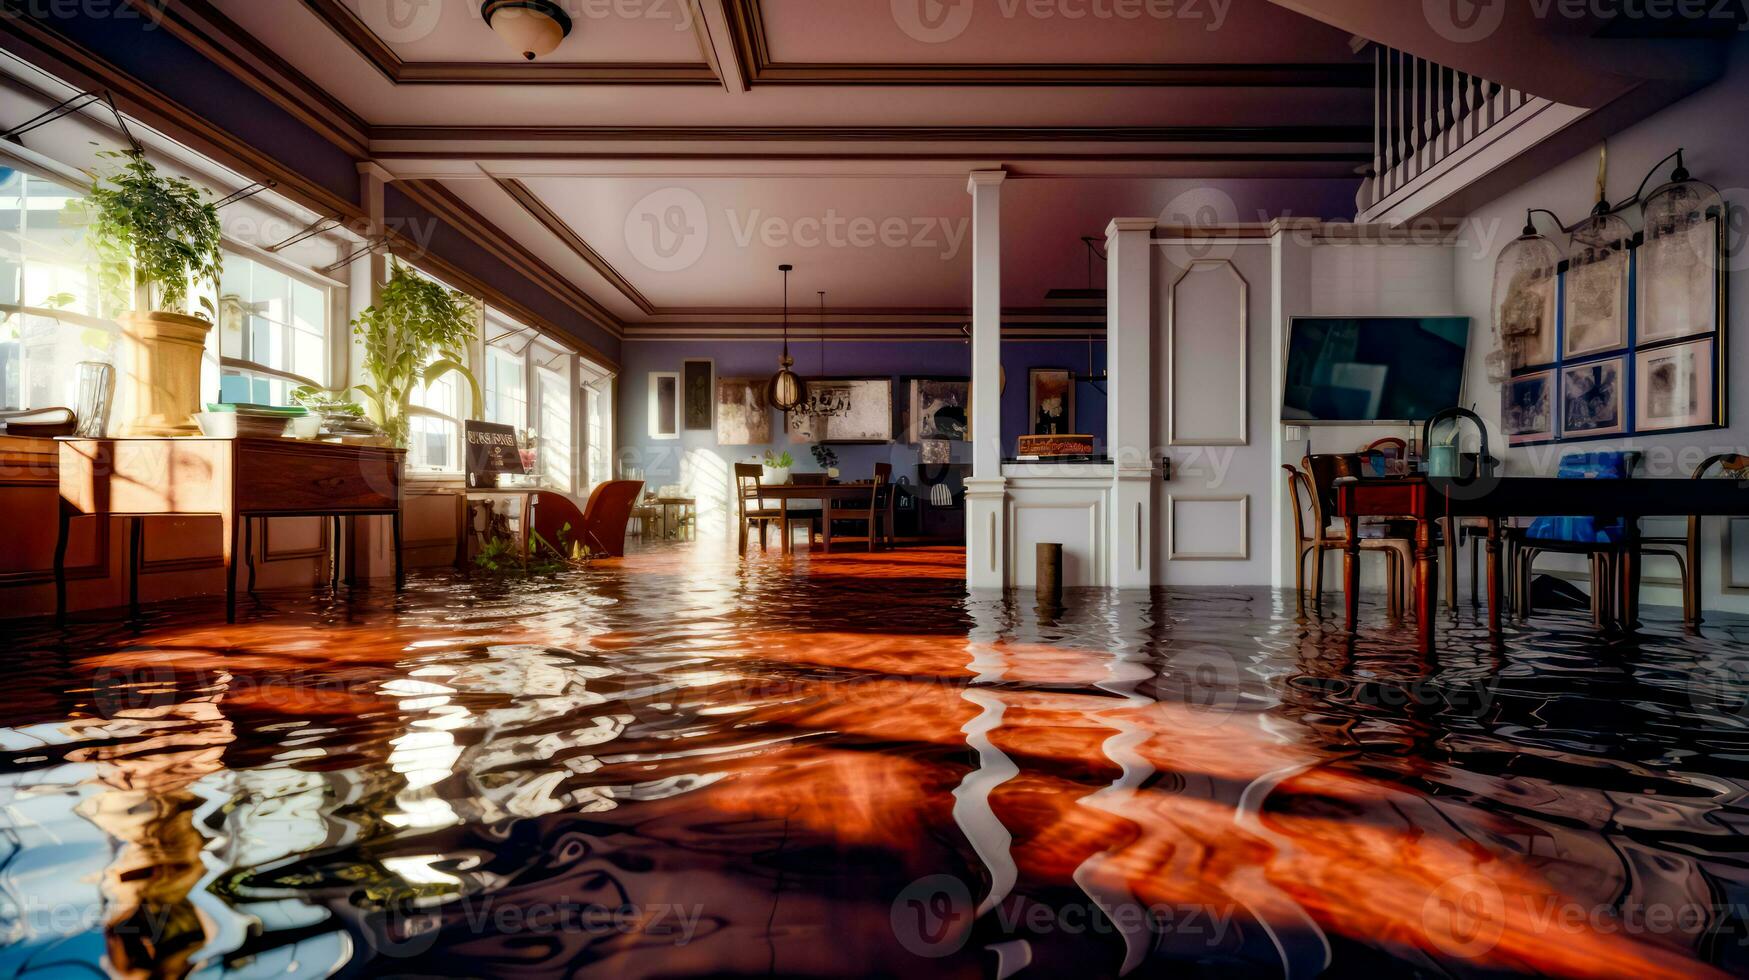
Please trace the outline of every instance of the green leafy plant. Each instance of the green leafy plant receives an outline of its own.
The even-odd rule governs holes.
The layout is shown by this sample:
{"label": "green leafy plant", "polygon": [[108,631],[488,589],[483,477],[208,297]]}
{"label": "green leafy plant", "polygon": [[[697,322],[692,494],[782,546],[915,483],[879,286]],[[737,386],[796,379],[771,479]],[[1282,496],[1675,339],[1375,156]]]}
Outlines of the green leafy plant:
{"label": "green leafy plant", "polygon": [[492,573],[503,574],[520,568],[520,557],[515,543],[507,538],[494,538],[483,543],[473,560],[476,567]]}
{"label": "green leafy plant", "polygon": [[[188,314],[188,293],[198,283],[211,283],[216,291],[222,269],[222,236],[217,207],[206,192],[182,178],[163,176],[140,150],[101,153],[101,157],[124,161],[117,169],[106,173],[91,172],[92,183],[84,200],[69,202],[68,209],[87,225],[87,239],[96,257],[100,300],[108,310],[161,311]],[[200,317],[212,322],[216,314],[211,300],[202,295]]]}
{"label": "green leafy plant", "polygon": [[764,455],[764,465],[774,469],[786,469],[792,467],[794,462],[792,456],[787,450],[780,453],[767,449]]}
{"label": "green leafy plant", "polygon": [[434,414],[410,404],[414,391],[454,372],[471,387],[474,418],[484,414],[481,386],[467,366],[466,349],[478,331],[479,305],[469,295],[443,287],[396,261],[376,303],[362,311],[351,324],[364,349],[364,369],[370,380],[353,388],[364,397],[367,414],[400,446],[406,446],[412,415]]}
{"label": "green leafy plant", "polygon": [[527,561],[523,560],[514,541],[506,537],[494,537],[483,544],[473,559],[477,568],[494,574],[503,575],[527,573],[532,576],[551,576],[565,570],[584,566],[596,556],[587,546],[571,539],[572,527],[568,522],[559,529],[555,543],[537,532],[530,531]]}

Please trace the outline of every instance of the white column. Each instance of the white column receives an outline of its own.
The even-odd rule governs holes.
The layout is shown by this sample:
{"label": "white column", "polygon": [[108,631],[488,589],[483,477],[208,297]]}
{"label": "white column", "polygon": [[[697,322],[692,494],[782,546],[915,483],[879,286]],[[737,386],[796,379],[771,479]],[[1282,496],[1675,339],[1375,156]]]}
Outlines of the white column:
{"label": "white column", "polygon": [[1001,469],[1002,448],[1001,415],[1001,290],[1000,189],[1005,173],[1001,170],[972,172],[967,187],[973,199],[972,233],[973,278],[972,325],[972,387],[973,475],[966,481],[967,531],[967,585],[974,589],[1001,589],[1007,586],[1006,491]]}
{"label": "white column", "polygon": [[[1286,356],[1289,326],[1294,313],[1311,311],[1311,289],[1312,233],[1318,229],[1318,223],[1278,222],[1271,228],[1272,275],[1270,341],[1272,376],[1271,406],[1282,405],[1286,370]],[[1275,589],[1291,588],[1295,580],[1295,564],[1299,556],[1293,528],[1292,501],[1283,479],[1272,479],[1272,584]],[[1304,428],[1271,423],[1271,474],[1280,474],[1282,465],[1299,465],[1310,448]]]}
{"label": "white column", "polygon": [[1110,586],[1121,589],[1145,589],[1153,586],[1154,482],[1159,475],[1153,450],[1152,255],[1155,218],[1115,218],[1107,228],[1107,289],[1108,451],[1115,462],[1110,514]]}
{"label": "white column", "polygon": [[[393,574],[391,525],[386,518],[355,518],[344,522],[353,536],[349,542],[351,573],[356,579],[385,578]],[[355,255],[347,270],[349,321],[378,301],[387,276],[388,258],[380,250],[372,249]],[[365,215],[364,237],[370,242],[376,242],[386,233],[383,188],[395,178],[373,160],[357,163],[360,180],[360,203]],[[348,329],[343,335],[348,343],[346,374],[350,384],[368,383],[363,367],[365,357],[362,342]]]}

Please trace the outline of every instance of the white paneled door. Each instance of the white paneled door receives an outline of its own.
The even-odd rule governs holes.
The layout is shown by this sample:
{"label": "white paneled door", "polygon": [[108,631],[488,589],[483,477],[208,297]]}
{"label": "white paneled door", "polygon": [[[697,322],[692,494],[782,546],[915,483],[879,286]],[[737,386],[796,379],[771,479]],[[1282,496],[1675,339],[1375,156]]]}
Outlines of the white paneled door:
{"label": "white paneled door", "polygon": [[1271,583],[1272,419],[1269,343],[1271,252],[1267,244],[1215,241],[1198,245],[1158,244],[1155,249],[1153,275],[1154,426],[1163,444],[1159,451],[1169,469],[1155,493],[1155,581],[1169,585],[1265,586]]}

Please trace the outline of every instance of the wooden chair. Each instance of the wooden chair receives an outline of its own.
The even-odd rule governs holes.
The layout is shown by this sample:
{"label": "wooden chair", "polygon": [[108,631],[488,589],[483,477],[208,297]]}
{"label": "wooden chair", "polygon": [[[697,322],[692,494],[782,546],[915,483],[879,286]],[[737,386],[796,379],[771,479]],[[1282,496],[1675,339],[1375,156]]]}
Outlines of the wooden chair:
{"label": "wooden chair", "polygon": [[1363,457],[1374,456],[1382,458],[1384,462],[1385,476],[1405,476],[1408,453],[1408,442],[1400,437],[1384,437],[1373,441],[1361,449],[1359,454]]}
{"label": "wooden chair", "polygon": [[[581,543],[596,554],[616,558],[624,556],[627,531],[633,509],[643,489],[644,483],[638,480],[606,481],[595,488],[582,511],[580,524],[574,525],[571,540]],[[535,531],[545,534],[548,515],[545,510],[536,510]],[[550,541],[557,543],[558,537],[549,537]]]}
{"label": "wooden chair", "polygon": [[[809,531],[809,547],[812,548],[824,517],[823,510],[815,508],[792,509],[788,513],[788,519],[783,529],[786,542],[793,534],[793,529],[797,524],[805,525]],[[798,486],[826,486],[830,480],[827,473],[793,473],[791,477],[790,484]]]}
{"label": "wooden chair", "polygon": [[[1685,627],[1691,631],[1697,630],[1703,621],[1702,595],[1701,538],[1703,517],[1689,517],[1687,532],[1684,537],[1642,537],[1641,542],[1641,555],[1671,558],[1677,563],[1681,584]],[[1700,463],[1690,476],[1694,479],[1710,478],[1712,469],[1717,468],[1717,475],[1740,480],[1749,479],[1749,455],[1734,453],[1713,455]]]}
{"label": "wooden chair", "polygon": [[766,531],[769,526],[782,523],[783,515],[781,508],[768,508],[760,494],[763,467],[759,464],[735,463],[734,468],[739,519],[738,552],[742,557],[746,554],[749,528],[756,525],[759,531],[759,538],[762,552],[768,549]]}
{"label": "wooden chair", "polygon": [[895,541],[896,502],[892,482],[892,466],[888,463],[876,463],[874,469],[873,479],[870,485],[870,500],[865,512],[858,504],[849,504],[839,510],[831,512],[831,520],[866,523],[870,552],[883,542],[891,548]]}
{"label": "wooden chair", "polygon": [[[1283,465],[1292,507],[1296,547],[1295,586],[1297,603],[1303,614],[1305,606],[1305,568],[1308,555],[1313,557],[1312,590],[1314,611],[1322,611],[1324,555],[1330,551],[1345,551],[1347,539],[1346,529],[1334,530],[1329,527],[1334,480],[1343,476],[1356,475],[1359,469],[1359,454],[1344,454],[1339,456],[1306,457],[1304,471],[1291,465]],[[1363,536],[1360,542],[1362,552],[1377,552],[1386,555],[1389,609],[1397,617],[1403,615],[1406,573],[1413,565],[1413,544],[1407,537],[1389,535],[1389,525],[1374,525],[1375,536]],[[1327,474],[1332,492],[1326,496],[1314,484],[1313,472]]]}
{"label": "wooden chair", "polygon": [[[1555,533],[1560,529],[1545,524],[1559,518],[1541,518],[1528,526],[1507,529],[1507,539],[1511,546],[1510,582],[1512,586],[1515,615],[1521,620],[1528,618],[1533,611],[1531,592],[1535,560],[1543,554],[1565,554],[1585,556],[1590,562],[1592,579],[1591,598],[1594,624],[1600,627],[1612,620],[1621,606],[1621,591],[1616,585],[1626,544],[1621,541],[1562,537]],[[1637,452],[1578,452],[1562,457],[1557,477],[1571,479],[1632,479],[1643,455]],[[1594,528],[1605,521],[1587,519],[1586,525]],[[1618,469],[1616,474],[1604,473],[1597,467]],[[1657,551],[1671,557],[1673,553]]]}

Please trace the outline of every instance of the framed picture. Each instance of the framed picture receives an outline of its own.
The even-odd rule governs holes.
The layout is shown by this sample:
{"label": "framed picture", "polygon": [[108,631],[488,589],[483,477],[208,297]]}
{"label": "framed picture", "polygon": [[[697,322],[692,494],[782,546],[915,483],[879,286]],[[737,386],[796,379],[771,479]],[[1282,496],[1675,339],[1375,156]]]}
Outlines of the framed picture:
{"label": "framed picture", "polygon": [[763,445],[772,442],[771,414],[766,395],[767,380],[762,379],[721,379],[716,385],[716,437],[719,445]]}
{"label": "framed picture", "polygon": [[1523,278],[1512,283],[1501,309],[1501,332],[1504,337],[1517,339],[1513,369],[1546,365],[1555,363],[1557,322],[1556,311],[1557,279],[1553,275],[1537,278]]}
{"label": "framed picture", "polygon": [[1625,356],[1563,367],[1561,373],[1561,433],[1564,438],[1575,439],[1620,434],[1626,430],[1625,391]]}
{"label": "framed picture", "polygon": [[1720,324],[1721,277],[1727,271],[1722,259],[1721,227],[1717,216],[1694,224],[1685,232],[1647,240],[1636,250],[1638,311],[1637,342],[1643,346],[1717,332]]}
{"label": "framed picture", "polygon": [[648,376],[648,434],[651,439],[666,440],[679,438],[680,374],[676,372],[651,372]]}
{"label": "framed picture", "polygon": [[786,415],[786,428],[790,443],[887,443],[893,441],[894,417],[893,380],[889,378],[844,378],[807,380],[803,403]]}
{"label": "framed picture", "polygon": [[1061,435],[1074,433],[1076,424],[1075,388],[1074,373],[1068,369],[1046,368],[1032,368],[1029,373],[1029,433],[1037,435]]}
{"label": "framed picture", "polygon": [[907,416],[908,442],[923,443],[931,441],[970,441],[970,380],[962,378],[915,378],[908,381],[909,395]]}
{"label": "framed picture", "polygon": [[1566,297],[1563,336],[1563,360],[1569,360],[1619,349],[1627,344],[1627,308],[1628,256],[1627,252],[1615,252],[1600,260],[1570,267],[1565,280]]}
{"label": "framed picture", "polygon": [[1549,441],[1555,436],[1554,416],[1555,373],[1552,369],[1512,378],[1503,386],[1501,420],[1510,445],[1517,446]]}
{"label": "framed picture", "polygon": [[1714,338],[1708,338],[1638,352],[1636,356],[1636,401],[1635,424],[1637,431],[1659,431],[1720,425]]}
{"label": "framed picture", "polygon": [[685,430],[709,430],[713,429],[714,384],[714,362],[710,360],[688,359],[683,362],[682,378],[683,396],[682,416]]}

